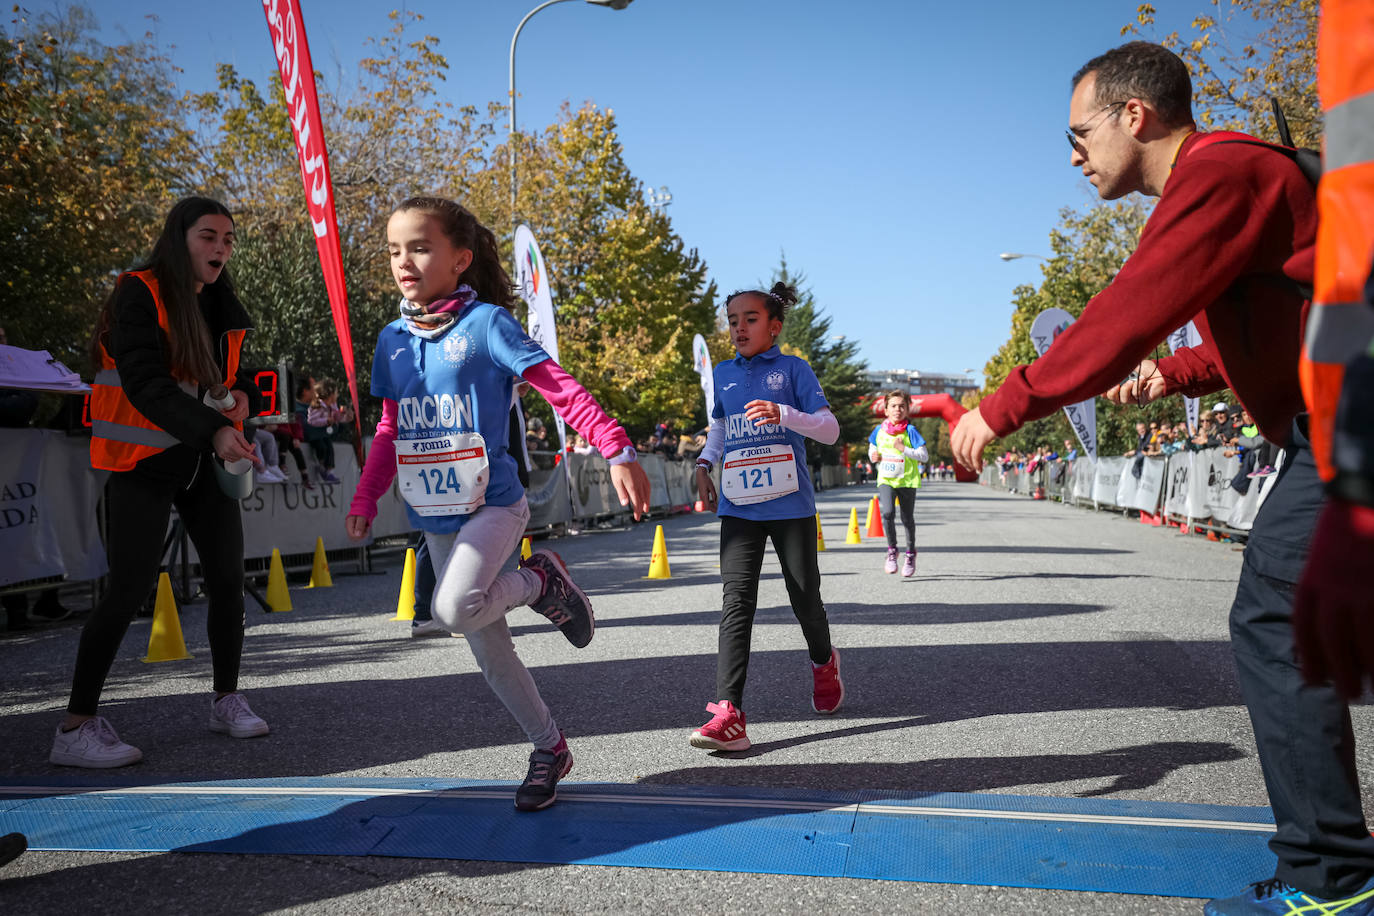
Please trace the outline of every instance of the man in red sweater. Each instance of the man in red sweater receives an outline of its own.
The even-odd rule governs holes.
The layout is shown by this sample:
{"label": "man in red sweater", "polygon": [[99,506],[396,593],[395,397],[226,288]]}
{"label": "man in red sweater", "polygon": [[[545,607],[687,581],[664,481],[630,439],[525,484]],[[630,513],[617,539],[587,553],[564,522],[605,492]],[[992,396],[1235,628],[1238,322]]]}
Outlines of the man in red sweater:
{"label": "man in red sweater", "polygon": [[[1191,112],[1191,82],[1184,62],[1162,46],[1133,41],[1090,61],[1074,77],[1070,108],[1071,160],[1108,201],[1135,191],[1160,198],[1133,254],[1113,280],[1035,364],[1015,368],[1000,388],[962,418],[951,436],[954,455],[964,466],[981,470],[983,449],[994,439],[1077,401],[1103,393],[1118,403],[1143,403],[1174,393],[1197,397],[1230,386],[1268,439],[1285,447],[1284,467],[1253,525],[1230,618],[1233,650],[1277,827],[1270,846],[1278,858],[1276,875],[1239,895],[1207,903],[1207,914],[1286,913],[1316,901],[1346,916],[1374,913],[1374,843],[1364,822],[1348,707],[1331,686],[1305,687],[1295,658],[1292,601],[1323,494],[1309,445],[1298,368],[1307,303],[1302,288],[1312,283],[1317,217],[1314,190],[1293,161],[1279,151],[1233,140],[1254,140],[1240,133],[1198,133]],[[1204,343],[1155,362],[1147,357],[1166,335],[1192,319]]]}

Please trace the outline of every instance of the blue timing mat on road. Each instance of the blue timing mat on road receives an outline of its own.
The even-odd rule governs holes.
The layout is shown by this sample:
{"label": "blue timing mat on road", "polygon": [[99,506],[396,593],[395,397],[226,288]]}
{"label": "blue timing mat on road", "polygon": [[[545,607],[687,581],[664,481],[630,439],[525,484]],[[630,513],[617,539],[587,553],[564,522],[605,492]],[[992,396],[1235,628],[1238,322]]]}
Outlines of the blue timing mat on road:
{"label": "blue timing mat on road", "polygon": [[513,784],[409,779],[289,779],[143,785],[0,785],[0,833],[23,832],[34,850],[191,851],[250,854],[360,855],[564,864],[584,864],[879,879],[1197,897],[1225,896],[1273,873],[1274,861],[1265,844],[1273,830],[1269,809],[1094,799],[943,793],[832,792],[569,783],[560,787],[559,804],[540,813],[513,810]]}

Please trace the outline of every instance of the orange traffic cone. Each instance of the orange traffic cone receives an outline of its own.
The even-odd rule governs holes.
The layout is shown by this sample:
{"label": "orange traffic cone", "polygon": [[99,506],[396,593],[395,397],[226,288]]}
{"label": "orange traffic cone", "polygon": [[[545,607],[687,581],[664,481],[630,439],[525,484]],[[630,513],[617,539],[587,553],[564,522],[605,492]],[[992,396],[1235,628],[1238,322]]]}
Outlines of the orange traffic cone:
{"label": "orange traffic cone", "polygon": [[885,537],[880,508],[878,504],[878,500],[876,496],[872,500],[869,522],[865,536],[872,538],[881,538]]}

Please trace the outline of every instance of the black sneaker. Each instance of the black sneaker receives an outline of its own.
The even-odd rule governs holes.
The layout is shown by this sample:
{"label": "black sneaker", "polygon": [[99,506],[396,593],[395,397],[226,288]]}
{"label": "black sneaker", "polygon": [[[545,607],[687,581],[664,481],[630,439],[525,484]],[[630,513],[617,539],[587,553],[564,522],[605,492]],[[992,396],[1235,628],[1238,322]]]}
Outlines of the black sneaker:
{"label": "black sneaker", "polygon": [[537,811],[552,805],[557,799],[556,787],[559,780],[572,769],[573,757],[564,740],[560,742],[562,749],[557,751],[535,750],[530,755],[527,776],[516,792],[515,807],[523,811]]}
{"label": "black sneaker", "polygon": [[71,610],[62,605],[58,599],[55,592],[45,592],[39,598],[32,609],[32,615],[45,621],[54,622],[65,619],[71,615]]}
{"label": "black sneaker", "polygon": [[14,860],[27,849],[27,839],[22,833],[11,833],[0,837],[0,867]]}
{"label": "black sneaker", "polygon": [[541,594],[529,606],[557,626],[575,647],[582,648],[589,644],[595,632],[594,617],[589,599],[573,581],[559,554],[540,548],[523,564],[523,568],[536,570],[544,578]]}

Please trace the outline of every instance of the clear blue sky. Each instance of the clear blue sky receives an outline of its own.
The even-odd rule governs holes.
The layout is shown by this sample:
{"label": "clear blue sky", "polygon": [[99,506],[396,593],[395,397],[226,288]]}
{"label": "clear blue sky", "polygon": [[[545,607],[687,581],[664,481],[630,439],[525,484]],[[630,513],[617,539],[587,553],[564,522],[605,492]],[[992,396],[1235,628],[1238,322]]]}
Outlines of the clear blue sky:
{"label": "clear blue sky", "polygon": [[[1040,279],[1038,260],[999,261],[1002,250],[1045,254],[1060,207],[1087,204],[1092,191],[1069,164],[1064,129],[1072,73],[1087,59],[1123,41],[1118,30],[1133,19],[1139,0],[1083,0],[940,2],[929,0],[637,0],[620,12],[570,1],[536,14],[520,35],[517,65],[520,125],[534,131],[555,119],[560,103],[590,100],[616,111],[626,160],[645,185],[670,187],[673,225],[688,245],[698,249],[724,291],[766,280],[784,250],[790,265],[803,273],[836,332],[860,343],[862,355],[874,369],[978,370],[1009,334],[1011,289]],[[247,0],[212,4],[179,0],[96,0],[91,4],[107,39],[140,35],[151,28],[182,71],[182,89],[209,87],[216,62],[228,61],[260,84],[277,77],[261,4]],[[406,8],[424,15],[423,31],[438,36],[452,67],[445,90],[456,104],[506,99],[510,34],[537,0],[406,0]],[[301,0],[315,66],[332,82],[350,85],[367,36],[385,32],[394,0]],[[1161,35],[1203,11],[1205,0],[1156,0]]]}

